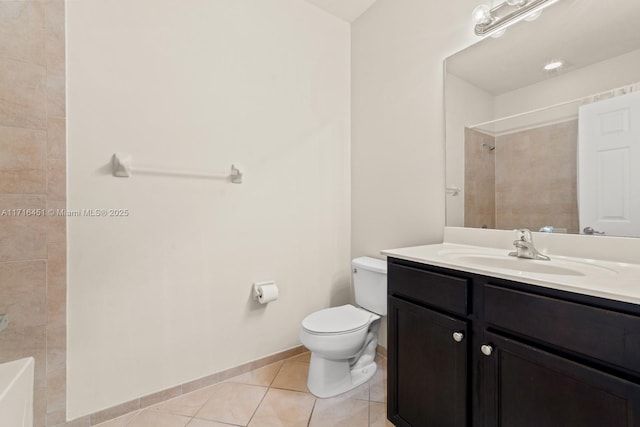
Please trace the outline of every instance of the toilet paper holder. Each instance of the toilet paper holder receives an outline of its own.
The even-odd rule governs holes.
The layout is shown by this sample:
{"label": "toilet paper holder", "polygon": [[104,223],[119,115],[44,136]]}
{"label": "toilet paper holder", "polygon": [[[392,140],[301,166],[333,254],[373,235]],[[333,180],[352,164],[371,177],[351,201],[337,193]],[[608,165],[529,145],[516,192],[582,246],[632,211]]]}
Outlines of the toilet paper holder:
{"label": "toilet paper holder", "polygon": [[[252,293],[253,299],[263,304],[271,301],[278,298],[277,287],[275,281],[266,281],[264,282],[257,282],[253,283],[253,291]],[[270,289],[275,289],[275,295],[272,291],[270,296],[269,294],[265,301],[265,292],[263,291],[263,287],[266,287]]]}

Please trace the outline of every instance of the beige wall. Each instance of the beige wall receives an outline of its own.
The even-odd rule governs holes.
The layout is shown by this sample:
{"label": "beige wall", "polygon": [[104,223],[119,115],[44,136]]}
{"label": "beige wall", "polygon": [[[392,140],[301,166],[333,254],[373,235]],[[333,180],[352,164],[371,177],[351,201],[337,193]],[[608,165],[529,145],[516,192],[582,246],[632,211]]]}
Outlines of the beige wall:
{"label": "beige wall", "polygon": [[[352,25],[352,218],[351,257],[365,255],[379,257],[381,249],[441,242],[445,217],[444,197],[445,176],[443,102],[443,58],[479,39],[472,34],[470,12],[478,3],[470,0],[434,3],[421,0],[379,0]],[[386,346],[386,331],[383,327],[380,342]]]}
{"label": "beige wall", "polygon": [[444,221],[443,58],[479,39],[473,35],[469,17],[475,3],[470,0],[439,3],[436,10],[431,3],[420,0],[379,0],[352,25],[352,256],[368,255],[380,257],[380,249],[441,241]]}
{"label": "beige wall", "polygon": [[[69,208],[129,209],[129,217],[80,217],[69,220],[69,275],[68,414],[74,418],[299,345],[300,322],[310,312],[349,301],[350,55],[348,24],[300,0],[221,1],[197,0],[88,0],[68,3],[69,133]],[[134,164],[196,171],[225,172],[236,161],[245,171],[244,184],[238,185],[217,181],[159,176],[112,177],[108,163],[115,150],[132,153]],[[281,297],[266,307],[250,300],[253,281],[277,280]]]}
{"label": "beige wall", "polygon": [[55,0],[42,1],[0,1],[0,285],[0,314],[9,314],[9,326],[0,333],[0,362],[31,356],[35,357],[35,427],[55,426],[65,420],[65,317],[66,273],[65,261],[66,241],[64,215],[57,216],[55,211],[65,207],[65,121],[64,2]]}
{"label": "beige wall", "polygon": [[[638,82],[640,73],[640,49],[629,53],[574,70],[567,70],[566,73],[495,97],[495,119],[540,108],[571,100],[580,98],[604,91]],[[527,125],[522,123],[523,128]]]}
{"label": "beige wall", "polygon": [[446,186],[463,189],[457,195],[451,194],[446,194],[446,224],[450,226],[465,226],[465,203],[467,189],[465,183],[465,174],[466,150],[465,139],[466,127],[493,119],[493,110],[494,96],[474,86],[452,74],[448,73],[445,76],[446,88],[445,92],[446,136]]}

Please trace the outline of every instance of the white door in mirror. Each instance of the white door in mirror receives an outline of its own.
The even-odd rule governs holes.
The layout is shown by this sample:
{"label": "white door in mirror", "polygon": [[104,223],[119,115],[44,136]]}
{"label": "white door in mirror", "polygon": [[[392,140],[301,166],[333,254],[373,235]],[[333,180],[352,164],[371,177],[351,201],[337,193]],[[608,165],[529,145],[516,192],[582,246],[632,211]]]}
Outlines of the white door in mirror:
{"label": "white door in mirror", "polygon": [[580,107],[579,117],[578,168],[578,197],[580,230],[597,230],[598,234],[640,237],[640,169],[640,91],[596,102]]}

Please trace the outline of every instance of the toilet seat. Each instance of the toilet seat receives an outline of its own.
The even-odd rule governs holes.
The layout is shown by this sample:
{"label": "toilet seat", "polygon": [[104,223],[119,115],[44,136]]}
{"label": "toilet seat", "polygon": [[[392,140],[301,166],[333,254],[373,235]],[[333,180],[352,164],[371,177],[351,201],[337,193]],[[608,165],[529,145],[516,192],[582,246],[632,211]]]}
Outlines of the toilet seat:
{"label": "toilet seat", "polygon": [[304,318],[302,322],[302,326],[305,331],[311,334],[320,335],[331,335],[346,334],[358,331],[364,328],[368,328],[369,324],[378,317],[367,311],[348,304],[342,306],[324,309],[313,313]]}

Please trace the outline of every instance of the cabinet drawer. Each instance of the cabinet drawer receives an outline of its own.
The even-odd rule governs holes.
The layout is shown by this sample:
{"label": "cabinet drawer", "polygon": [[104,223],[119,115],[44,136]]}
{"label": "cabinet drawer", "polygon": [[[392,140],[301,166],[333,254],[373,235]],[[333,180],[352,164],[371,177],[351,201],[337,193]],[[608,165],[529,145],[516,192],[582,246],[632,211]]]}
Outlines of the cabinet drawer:
{"label": "cabinet drawer", "polygon": [[484,285],[484,313],[486,321],[498,327],[511,331],[578,353],[640,373],[640,360],[637,356],[640,352],[640,317],[579,304],[491,285]]}
{"label": "cabinet drawer", "polygon": [[451,312],[464,315],[468,314],[468,303],[470,280],[399,265],[388,263],[388,276],[389,292],[396,295],[401,295],[426,304],[444,309]]}

